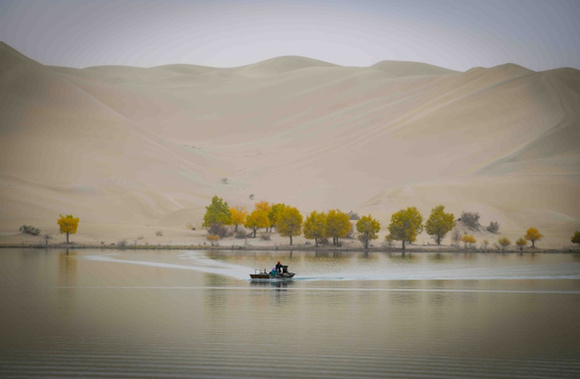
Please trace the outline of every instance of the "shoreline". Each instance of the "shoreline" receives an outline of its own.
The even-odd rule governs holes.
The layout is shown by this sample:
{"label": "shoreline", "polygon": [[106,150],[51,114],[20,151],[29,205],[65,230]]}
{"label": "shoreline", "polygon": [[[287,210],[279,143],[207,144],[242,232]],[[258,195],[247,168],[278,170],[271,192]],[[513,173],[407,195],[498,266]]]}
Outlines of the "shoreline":
{"label": "shoreline", "polygon": [[84,244],[76,243],[48,244],[13,243],[9,244],[0,244],[0,249],[28,249],[45,250],[54,249],[65,250],[84,249],[109,250],[208,250],[218,251],[220,250],[229,251],[294,251],[317,252],[356,252],[409,253],[480,253],[485,254],[489,253],[500,254],[514,253],[523,254],[580,254],[580,248],[575,248],[571,247],[558,249],[550,248],[546,249],[538,248],[529,248],[522,251],[514,249],[509,249],[504,251],[493,249],[482,250],[480,249],[466,249],[458,247],[433,245],[429,247],[420,246],[403,249],[394,247],[370,247],[366,249],[363,247],[346,247],[299,245],[269,245],[265,246],[241,245],[207,245],[191,244],[187,245],[179,244],[168,245],[156,244],[128,244],[122,247],[114,244]]}

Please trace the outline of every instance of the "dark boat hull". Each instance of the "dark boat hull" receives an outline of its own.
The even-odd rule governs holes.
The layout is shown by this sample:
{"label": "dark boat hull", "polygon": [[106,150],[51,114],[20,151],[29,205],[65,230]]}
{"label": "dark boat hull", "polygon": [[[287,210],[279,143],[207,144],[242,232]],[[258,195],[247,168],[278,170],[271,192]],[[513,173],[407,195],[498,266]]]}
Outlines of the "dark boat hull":
{"label": "dark boat hull", "polygon": [[276,280],[287,280],[292,279],[295,275],[295,273],[290,273],[288,272],[286,273],[274,275],[260,273],[258,274],[250,274],[251,278],[252,279],[271,280],[269,279]]}

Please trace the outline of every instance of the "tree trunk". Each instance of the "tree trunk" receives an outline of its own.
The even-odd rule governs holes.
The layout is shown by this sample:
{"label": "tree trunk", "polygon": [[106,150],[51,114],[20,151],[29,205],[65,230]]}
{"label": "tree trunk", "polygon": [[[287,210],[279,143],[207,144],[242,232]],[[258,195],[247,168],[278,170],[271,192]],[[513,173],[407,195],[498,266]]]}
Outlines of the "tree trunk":
{"label": "tree trunk", "polygon": [[257,228],[254,228],[253,237],[254,238],[256,238]]}
{"label": "tree trunk", "polygon": [[532,244],[532,248],[535,248],[535,240],[531,240]]}
{"label": "tree trunk", "polygon": [[440,242],[441,238],[438,234],[437,239],[437,245],[440,245]]}
{"label": "tree trunk", "polygon": [[235,231],[237,234],[238,228],[238,224],[235,224]]}
{"label": "tree trunk", "polygon": [[69,241],[69,232],[67,232],[66,235],[66,242],[68,245]]}
{"label": "tree trunk", "polygon": [[318,247],[318,240],[315,236],[315,247]]}
{"label": "tree trunk", "polygon": [[402,243],[402,250],[405,251],[405,241],[403,238]]}
{"label": "tree trunk", "polygon": [[369,238],[364,237],[366,238],[364,239],[365,245],[365,249],[368,249],[369,243]]}
{"label": "tree trunk", "polygon": [[290,235],[290,244],[292,247],[292,235]]}

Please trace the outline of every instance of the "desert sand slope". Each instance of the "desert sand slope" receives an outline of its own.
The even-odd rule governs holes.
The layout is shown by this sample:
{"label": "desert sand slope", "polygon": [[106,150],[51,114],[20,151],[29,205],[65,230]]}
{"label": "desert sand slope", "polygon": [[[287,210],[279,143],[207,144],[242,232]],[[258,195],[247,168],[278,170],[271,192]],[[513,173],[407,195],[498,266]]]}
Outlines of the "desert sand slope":
{"label": "desert sand slope", "polygon": [[[531,225],[546,233],[545,246],[568,246],[571,233],[580,227],[580,150],[580,73],[572,68],[538,72],[510,64],[489,68],[475,68],[463,73],[420,63],[384,61],[370,67],[344,67],[303,57],[281,57],[241,67],[225,68],[179,65],[144,68],[111,66],[80,69],[43,66],[0,43],[0,230],[6,235],[14,234],[21,224],[34,224],[54,234],[58,213],[73,213],[81,218],[87,240],[112,241],[152,233],[149,228],[165,228],[180,236],[187,221],[199,227],[205,206],[215,193],[232,204],[253,208],[252,193],[256,200],[291,203],[306,212],[336,208],[374,214],[385,227],[393,211],[415,205],[427,218],[431,208],[441,203],[458,216],[462,210],[481,212],[483,224],[499,220],[502,233],[515,240]],[[418,241],[428,243],[428,236],[423,234]]]}

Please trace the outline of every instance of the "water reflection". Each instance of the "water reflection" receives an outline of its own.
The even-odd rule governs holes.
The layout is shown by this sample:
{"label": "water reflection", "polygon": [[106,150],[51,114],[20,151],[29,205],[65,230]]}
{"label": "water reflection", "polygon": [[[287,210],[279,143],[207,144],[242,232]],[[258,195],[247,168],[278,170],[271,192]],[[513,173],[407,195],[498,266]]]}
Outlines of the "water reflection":
{"label": "water reflection", "polygon": [[249,283],[252,287],[273,288],[286,288],[294,285],[294,281],[290,281],[270,280],[253,280]]}
{"label": "water reflection", "polygon": [[[456,254],[345,253],[275,252],[135,252],[63,251],[37,252],[13,250],[0,254],[0,294],[6,306],[0,316],[0,377],[64,376],[87,377],[272,377],[274,366],[281,370],[273,375],[290,378],[303,377],[470,377],[475,376],[574,377],[580,369],[580,326],[576,316],[580,311],[580,280],[570,278],[580,273],[580,256],[538,254],[534,257],[511,254],[470,255]],[[269,266],[279,259],[297,273],[296,281],[250,281],[248,275],[255,267]],[[86,257],[99,254],[110,259],[100,261]]]}
{"label": "water reflection", "polygon": [[76,288],[78,284],[78,267],[77,252],[67,250],[59,252],[58,271],[57,279],[59,288],[58,291],[58,306],[59,310],[63,311],[65,316],[73,316],[76,308],[77,294]]}

